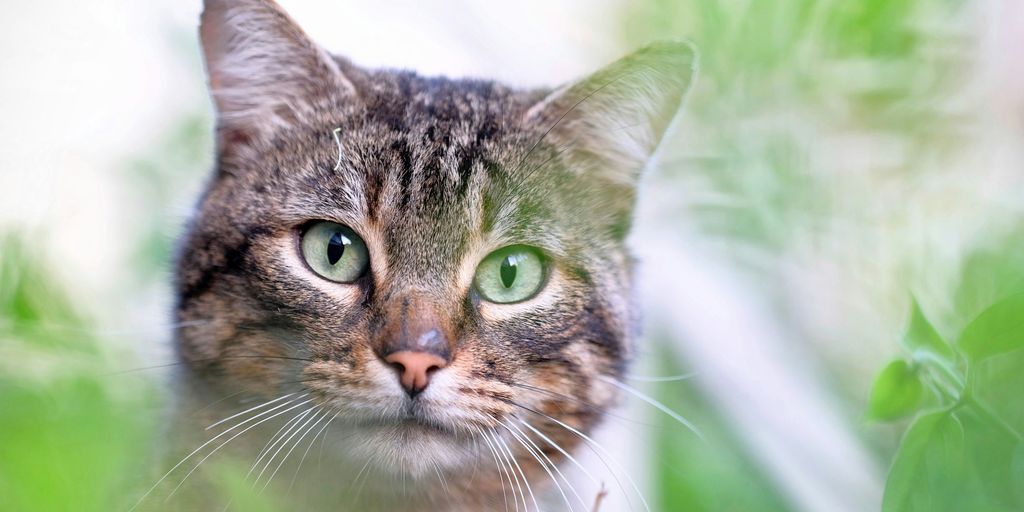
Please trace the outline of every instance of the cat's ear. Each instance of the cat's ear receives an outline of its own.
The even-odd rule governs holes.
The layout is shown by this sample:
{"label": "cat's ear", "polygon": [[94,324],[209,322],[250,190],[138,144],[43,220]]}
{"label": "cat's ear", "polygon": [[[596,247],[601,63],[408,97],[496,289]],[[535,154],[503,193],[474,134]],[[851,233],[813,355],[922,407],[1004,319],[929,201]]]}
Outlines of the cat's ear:
{"label": "cat's ear", "polygon": [[680,42],[664,42],[650,45],[615,62],[585,78],[556,90],[526,113],[527,122],[551,127],[545,138],[566,152],[574,169],[583,175],[600,176],[616,184],[634,186],[641,171],[656,150],[677,113],[694,77],[697,61],[696,52],[691,44]]}
{"label": "cat's ear", "polygon": [[200,26],[200,33],[210,89],[217,111],[218,134],[222,142],[245,140],[265,134],[279,126],[288,126],[308,113],[317,99],[334,94],[352,94],[353,86],[344,76],[331,56],[312,41],[292,19],[271,0],[205,0]]}

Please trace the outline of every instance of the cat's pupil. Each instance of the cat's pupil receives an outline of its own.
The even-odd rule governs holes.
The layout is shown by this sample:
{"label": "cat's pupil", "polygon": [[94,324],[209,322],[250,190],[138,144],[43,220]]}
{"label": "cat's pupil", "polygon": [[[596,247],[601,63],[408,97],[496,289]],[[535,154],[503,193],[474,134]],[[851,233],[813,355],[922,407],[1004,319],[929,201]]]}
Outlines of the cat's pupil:
{"label": "cat's pupil", "polygon": [[328,243],[327,252],[328,261],[332,265],[336,264],[341,259],[344,254],[346,246],[351,242],[342,233],[338,232],[333,234]]}
{"label": "cat's pupil", "polygon": [[509,255],[502,262],[500,269],[500,276],[502,284],[506,288],[510,288],[515,280],[517,269],[517,265],[515,259]]}

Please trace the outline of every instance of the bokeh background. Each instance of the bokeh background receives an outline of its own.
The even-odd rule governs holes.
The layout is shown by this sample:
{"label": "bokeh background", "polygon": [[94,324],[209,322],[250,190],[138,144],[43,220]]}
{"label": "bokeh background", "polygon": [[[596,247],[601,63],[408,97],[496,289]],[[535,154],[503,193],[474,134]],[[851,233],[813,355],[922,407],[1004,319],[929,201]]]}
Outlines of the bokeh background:
{"label": "bokeh background", "polygon": [[[645,333],[630,383],[699,427],[702,439],[638,397],[608,423],[601,438],[638,483],[654,510],[1024,510],[1024,370],[1024,309],[1017,293],[1024,291],[1024,5],[1014,0],[636,0],[378,2],[283,0],[279,2],[324,46],[365,66],[406,67],[428,74],[491,77],[520,86],[556,85],[583,75],[645,43],[663,38],[690,39],[701,49],[701,72],[676,129],[644,181],[633,242],[641,262],[639,299],[646,310]],[[149,483],[151,456],[161,443],[161,410],[168,401],[162,365],[169,361],[169,262],[179,233],[211,167],[211,117],[196,35],[200,1],[8,2],[0,22],[0,428],[0,510],[116,510],[129,508]],[[237,475],[213,465],[224,493],[248,510],[274,510],[274,496],[247,497]],[[627,510],[628,503],[611,488],[607,510]]]}

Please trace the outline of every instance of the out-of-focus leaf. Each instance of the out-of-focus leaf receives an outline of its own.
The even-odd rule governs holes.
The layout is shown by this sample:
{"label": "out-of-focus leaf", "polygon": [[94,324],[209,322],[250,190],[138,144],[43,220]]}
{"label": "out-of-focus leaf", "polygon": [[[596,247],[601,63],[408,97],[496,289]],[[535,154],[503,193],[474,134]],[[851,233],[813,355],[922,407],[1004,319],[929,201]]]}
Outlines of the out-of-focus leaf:
{"label": "out-of-focus leaf", "polygon": [[1014,449],[1011,461],[1011,485],[1014,490],[1016,501],[1024,503],[1024,441],[1019,441]]}
{"label": "out-of-focus leaf", "polygon": [[882,508],[883,512],[1009,511],[1020,510],[1024,503],[1014,494],[1012,460],[1014,451],[1019,442],[998,420],[983,412],[973,405],[931,413],[918,418],[905,435],[888,476]]}
{"label": "out-of-focus leaf", "polygon": [[978,403],[973,403],[958,409],[954,414],[965,430],[968,465],[963,471],[969,475],[960,489],[976,495],[972,503],[965,503],[973,507],[960,510],[1024,510],[1024,501],[1019,500],[1014,489],[1013,476],[1013,454],[1020,441],[1003,419],[994,415]]}
{"label": "out-of-focus leaf", "polygon": [[940,509],[946,490],[956,486],[958,479],[949,469],[962,468],[967,464],[964,454],[964,434],[961,426],[947,410],[919,417],[905,434],[888,476],[882,507],[883,512],[935,511]]}
{"label": "out-of-focus leaf", "polygon": [[951,367],[955,360],[955,354],[953,348],[942,338],[923,313],[917,300],[912,298],[912,309],[909,327],[903,338],[903,345],[912,353],[924,353],[937,358]]}
{"label": "out-of-focus leaf", "polygon": [[917,411],[922,401],[924,388],[917,373],[916,368],[901,360],[896,360],[885,367],[876,378],[871,391],[868,402],[867,419],[877,421],[890,421],[904,417]]}
{"label": "out-of-focus leaf", "polygon": [[985,246],[977,248],[967,257],[962,266],[960,282],[954,295],[955,308],[960,329],[993,304],[1006,297],[1024,290],[1024,225],[1020,225],[1006,233],[996,233],[990,236],[980,237]]}
{"label": "out-of-focus leaf", "polygon": [[1024,348],[1024,292],[1004,298],[984,311],[965,328],[960,337],[958,344],[971,360],[980,361],[986,358]]}

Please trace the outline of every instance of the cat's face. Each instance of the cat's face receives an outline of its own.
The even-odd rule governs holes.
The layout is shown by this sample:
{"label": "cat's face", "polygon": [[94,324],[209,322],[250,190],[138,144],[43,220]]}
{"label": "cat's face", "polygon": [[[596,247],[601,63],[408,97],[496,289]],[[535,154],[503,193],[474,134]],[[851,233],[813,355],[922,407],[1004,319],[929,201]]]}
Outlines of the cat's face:
{"label": "cat's face", "polygon": [[587,432],[617,397],[610,380],[620,376],[627,361],[634,313],[630,304],[630,258],[624,246],[637,175],[662,135],[689,82],[691,54],[685,45],[663,45],[646,49],[570,87],[552,93],[516,91],[490,82],[423,78],[410,73],[365,71],[319,50],[274,4],[255,1],[207,2],[201,31],[218,115],[218,167],[183,244],[178,269],[179,352],[204,377],[270,398],[290,393],[305,394],[355,435],[351,450],[394,470],[414,473],[465,466],[476,436],[494,432],[504,437],[528,424],[571,448],[577,438],[559,423]]}

